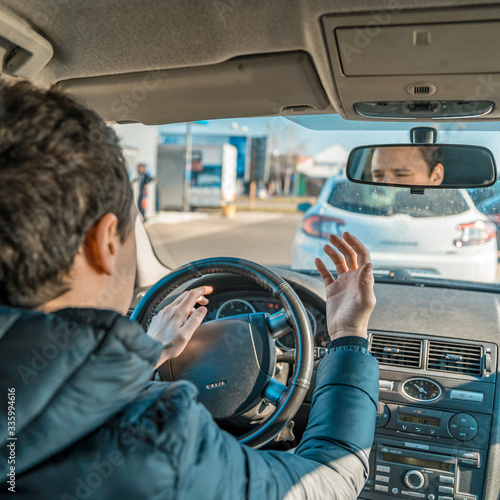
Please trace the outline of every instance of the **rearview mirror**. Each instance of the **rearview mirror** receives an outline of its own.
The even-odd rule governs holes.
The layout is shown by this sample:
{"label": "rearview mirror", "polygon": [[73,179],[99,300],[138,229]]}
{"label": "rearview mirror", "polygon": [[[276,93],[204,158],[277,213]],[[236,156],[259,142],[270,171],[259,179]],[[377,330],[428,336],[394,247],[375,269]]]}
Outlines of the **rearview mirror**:
{"label": "rearview mirror", "polygon": [[493,155],[487,148],[477,146],[433,144],[397,144],[358,147],[351,151],[347,162],[346,173],[349,180],[360,183],[369,184],[416,188],[482,188],[490,186],[496,182],[496,167]]}

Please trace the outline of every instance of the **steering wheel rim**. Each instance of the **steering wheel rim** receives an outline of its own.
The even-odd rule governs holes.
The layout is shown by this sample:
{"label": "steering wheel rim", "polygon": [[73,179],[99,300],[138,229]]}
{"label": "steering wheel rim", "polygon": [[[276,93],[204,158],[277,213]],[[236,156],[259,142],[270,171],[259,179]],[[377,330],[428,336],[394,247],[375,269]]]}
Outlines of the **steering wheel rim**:
{"label": "steering wheel rim", "polygon": [[244,277],[252,281],[281,301],[289,324],[294,334],[296,347],[296,357],[292,375],[281,393],[274,412],[264,422],[242,436],[236,438],[242,443],[257,448],[267,443],[282,431],[297,412],[309,388],[313,370],[314,358],[314,347],[311,329],[305,308],[293,289],[284,279],[269,269],[257,263],[243,259],[222,257],[204,259],[188,263],[174,271],[154,284],[139,302],[130,319],[138,322],[146,330],[156,309],[164,299],[178,287],[193,279],[198,279],[210,274],[233,274]]}

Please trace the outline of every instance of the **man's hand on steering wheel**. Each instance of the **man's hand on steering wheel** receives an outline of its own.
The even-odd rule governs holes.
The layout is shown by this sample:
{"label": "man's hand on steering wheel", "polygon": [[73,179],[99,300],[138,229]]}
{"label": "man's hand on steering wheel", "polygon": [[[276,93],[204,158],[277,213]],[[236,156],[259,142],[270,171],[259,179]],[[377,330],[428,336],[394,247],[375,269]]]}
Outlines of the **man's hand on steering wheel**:
{"label": "man's hand on steering wheel", "polygon": [[[154,339],[162,343],[164,347],[162,354],[155,367],[156,368],[169,359],[179,356],[185,348],[195,331],[199,327],[206,315],[207,311],[205,306],[209,302],[205,295],[210,294],[214,289],[210,286],[203,286],[182,293],[170,304],[165,307],[152,318],[147,334]],[[201,304],[201,307],[195,308],[196,303]]]}
{"label": "man's hand on steering wheel", "polygon": [[366,338],[368,321],[376,301],[373,289],[374,280],[372,270],[372,266],[369,251],[359,240],[349,233],[345,232],[343,238],[333,235],[328,236],[329,242],[340,251],[340,255],[331,245],[325,245],[323,249],[335,265],[338,277],[336,281],[319,257],[314,262],[325,285],[326,293],[327,326],[331,340],[346,336],[360,336]]}

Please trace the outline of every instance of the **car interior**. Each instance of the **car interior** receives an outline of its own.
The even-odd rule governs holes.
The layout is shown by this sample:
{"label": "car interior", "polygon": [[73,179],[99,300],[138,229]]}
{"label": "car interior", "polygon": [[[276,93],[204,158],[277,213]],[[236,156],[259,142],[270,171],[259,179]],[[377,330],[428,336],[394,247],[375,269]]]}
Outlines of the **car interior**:
{"label": "car interior", "polygon": [[[415,125],[433,128],[445,123],[500,132],[500,5],[495,1],[447,0],[259,0],[227,0],[171,2],[133,0],[82,2],[67,0],[0,0],[0,51],[3,80],[27,79],[42,87],[56,86],[88,104],[109,123],[154,125],[242,117],[285,117],[298,123],[342,120],[363,126],[397,127],[407,133],[407,143],[437,142],[423,132],[418,140],[410,132]],[[369,323],[370,350],[380,363],[380,392],[375,437],[370,459],[370,474],[359,499],[500,500],[500,383],[498,357],[500,342],[500,284],[494,282],[443,280],[422,276],[412,277],[396,267],[375,275],[376,306]],[[138,269],[130,315],[146,328],[154,313],[186,289],[205,284],[214,285],[206,320],[188,359],[180,357],[165,364],[156,375],[163,380],[191,379],[200,389],[200,398],[222,427],[250,446],[289,451],[298,444],[306,428],[316,369],[328,346],[324,285],[317,273],[278,265],[272,269],[236,258],[213,257],[172,269],[159,260],[141,220],[136,227]],[[408,188],[397,205],[400,213],[404,204],[430,210],[424,201],[430,190]],[[359,144],[394,143],[391,138],[369,142],[369,134],[360,136]],[[311,379],[311,387],[288,383],[290,379]],[[449,190],[449,202],[457,197],[456,183]],[[459,129],[448,142],[461,142]],[[233,391],[216,390],[219,384],[232,386]],[[253,342],[240,333],[251,328]],[[468,162],[464,172],[474,172],[474,162]],[[222,321],[224,334],[215,328]],[[471,179],[461,187],[474,187]]]}

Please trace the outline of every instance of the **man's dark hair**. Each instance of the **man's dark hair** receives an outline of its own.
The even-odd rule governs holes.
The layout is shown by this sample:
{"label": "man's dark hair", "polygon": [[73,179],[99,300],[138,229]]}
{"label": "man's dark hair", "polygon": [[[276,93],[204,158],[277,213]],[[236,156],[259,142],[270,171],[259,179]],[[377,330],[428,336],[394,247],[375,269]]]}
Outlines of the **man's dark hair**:
{"label": "man's dark hair", "polygon": [[122,152],[116,134],[98,115],[64,94],[53,89],[45,91],[36,88],[27,82],[21,82],[14,85],[0,83],[0,304],[33,309],[69,290],[67,278],[75,257],[89,230],[107,213],[114,213],[118,219],[118,233],[123,242],[130,230],[132,193]]}
{"label": "man's dark hair", "polygon": [[428,172],[430,176],[435,166],[440,163],[443,163],[443,157],[442,152],[440,147],[434,146],[430,146],[426,147],[419,147],[419,150],[424,160],[428,167]]}

